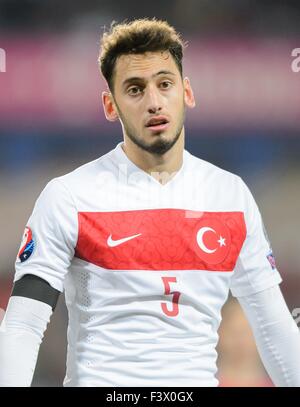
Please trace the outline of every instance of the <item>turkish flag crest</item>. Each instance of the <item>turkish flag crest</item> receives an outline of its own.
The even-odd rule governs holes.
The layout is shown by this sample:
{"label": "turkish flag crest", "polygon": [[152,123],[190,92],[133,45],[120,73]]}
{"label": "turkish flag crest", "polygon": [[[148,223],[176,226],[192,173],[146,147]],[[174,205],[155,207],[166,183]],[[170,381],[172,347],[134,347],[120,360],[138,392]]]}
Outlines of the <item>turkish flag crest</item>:
{"label": "turkish flag crest", "polygon": [[227,257],[229,253],[231,245],[231,239],[230,232],[228,227],[221,219],[209,217],[198,222],[196,227],[194,231],[194,242],[193,246],[196,253],[202,260],[209,264],[219,264],[223,262]]}

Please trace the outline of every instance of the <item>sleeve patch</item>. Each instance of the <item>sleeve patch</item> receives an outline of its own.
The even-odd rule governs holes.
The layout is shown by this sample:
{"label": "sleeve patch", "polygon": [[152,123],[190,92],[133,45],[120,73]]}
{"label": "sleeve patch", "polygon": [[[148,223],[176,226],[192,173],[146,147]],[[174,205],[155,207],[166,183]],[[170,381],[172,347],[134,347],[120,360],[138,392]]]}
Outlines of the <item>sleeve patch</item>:
{"label": "sleeve patch", "polygon": [[31,229],[27,226],[26,225],[25,229],[20,247],[17,257],[16,261],[21,263],[27,260],[32,254],[34,250],[35,246],[35,242],[33,234]]}
{"label": "sleeve patch", "polygon": [[267,259],[269,262],[272,268],[272,269],[276,269],[275,257],[274,256],[272,252],[270,252],[267,256],[266,255]]}

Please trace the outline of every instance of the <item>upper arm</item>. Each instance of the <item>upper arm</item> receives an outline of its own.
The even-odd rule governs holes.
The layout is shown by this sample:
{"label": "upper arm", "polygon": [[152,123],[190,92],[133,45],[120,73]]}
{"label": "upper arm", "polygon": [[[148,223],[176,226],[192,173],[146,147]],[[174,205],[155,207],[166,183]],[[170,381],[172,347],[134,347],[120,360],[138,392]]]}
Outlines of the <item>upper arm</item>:
{"label": "upper arm", "polygon": [[78,231],[77,211],[73,199],[68,190],[61,181],[55,179],[48,183],[36,202],[32,213],[28,221],[20,248],[15,263],[15,274],[14,281],[15,283],[27,274],[34,275],[47,282],[55,290],[62,292],[64,288],[64,279],[74,255],[74,249],[76,244]]}
{"label": "upper arm", "polygon": [[24,297],[28,298],[42,302],[51,306],[52,310],[54,310],[56,306],[60,293],[61,292],[52,287],[48,282],[41,278],[37,276],[30,274],[26,274],[21,279],[15,282],[13,288],[11,296]]}
{"label": "upper arm", "polygon": [[242,181],[242,187],[244,198],[244,214],[247,231],[246,238],[238,258],[230,286],[232,293],[235,297],[239,297],[252,294],[261,291],[278,284],[282,281],[281,277],[276,267],[270,243],[265,230],[260,212],[254,199],[247,186]]}

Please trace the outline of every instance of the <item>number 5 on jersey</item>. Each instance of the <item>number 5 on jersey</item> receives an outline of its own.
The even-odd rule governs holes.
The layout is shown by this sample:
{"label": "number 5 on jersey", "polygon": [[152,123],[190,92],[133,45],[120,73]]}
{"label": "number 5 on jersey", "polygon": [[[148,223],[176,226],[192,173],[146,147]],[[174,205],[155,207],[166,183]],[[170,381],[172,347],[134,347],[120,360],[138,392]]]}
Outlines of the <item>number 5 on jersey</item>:
{"label": "number 5 on jersey", "polygon": [[173,295],[172,302],[173,306],[171,310],[168,310],[167,305],[167,303],[161,303],[161,307],[163,312],[169,317],[173,317],[177,316],[179,312],[179,308],[178,303],[181,293],[177,291],[171,292],[170,287],[170,283],[175,283],[177,282],[176,277],[162,277],[165,289],[165,295]]}

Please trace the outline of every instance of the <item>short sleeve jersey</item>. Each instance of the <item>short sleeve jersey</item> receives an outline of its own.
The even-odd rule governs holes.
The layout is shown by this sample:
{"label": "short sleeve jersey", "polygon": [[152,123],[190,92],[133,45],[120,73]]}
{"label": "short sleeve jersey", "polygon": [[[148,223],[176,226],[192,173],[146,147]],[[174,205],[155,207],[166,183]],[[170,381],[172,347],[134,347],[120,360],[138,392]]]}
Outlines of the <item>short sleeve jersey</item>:
{"label": "short sleeve jersey", "polygon": [[182,168],[164,185],[129,161],[120,142],[113,150],[96,160],[82,166],[70,173],[49,182],[38,198],[27,224],[16,262],[15,282],[26,274],[34,274],[46,280],[52,286],[65,294],[69,317],[67,369],[64,386],[217,386],[216,348],[222,307],[231,291],[234,296],[247,296],[275,285],[281,282],[259,210],[251,193],[241,178],[199,158],[184,150]]}

